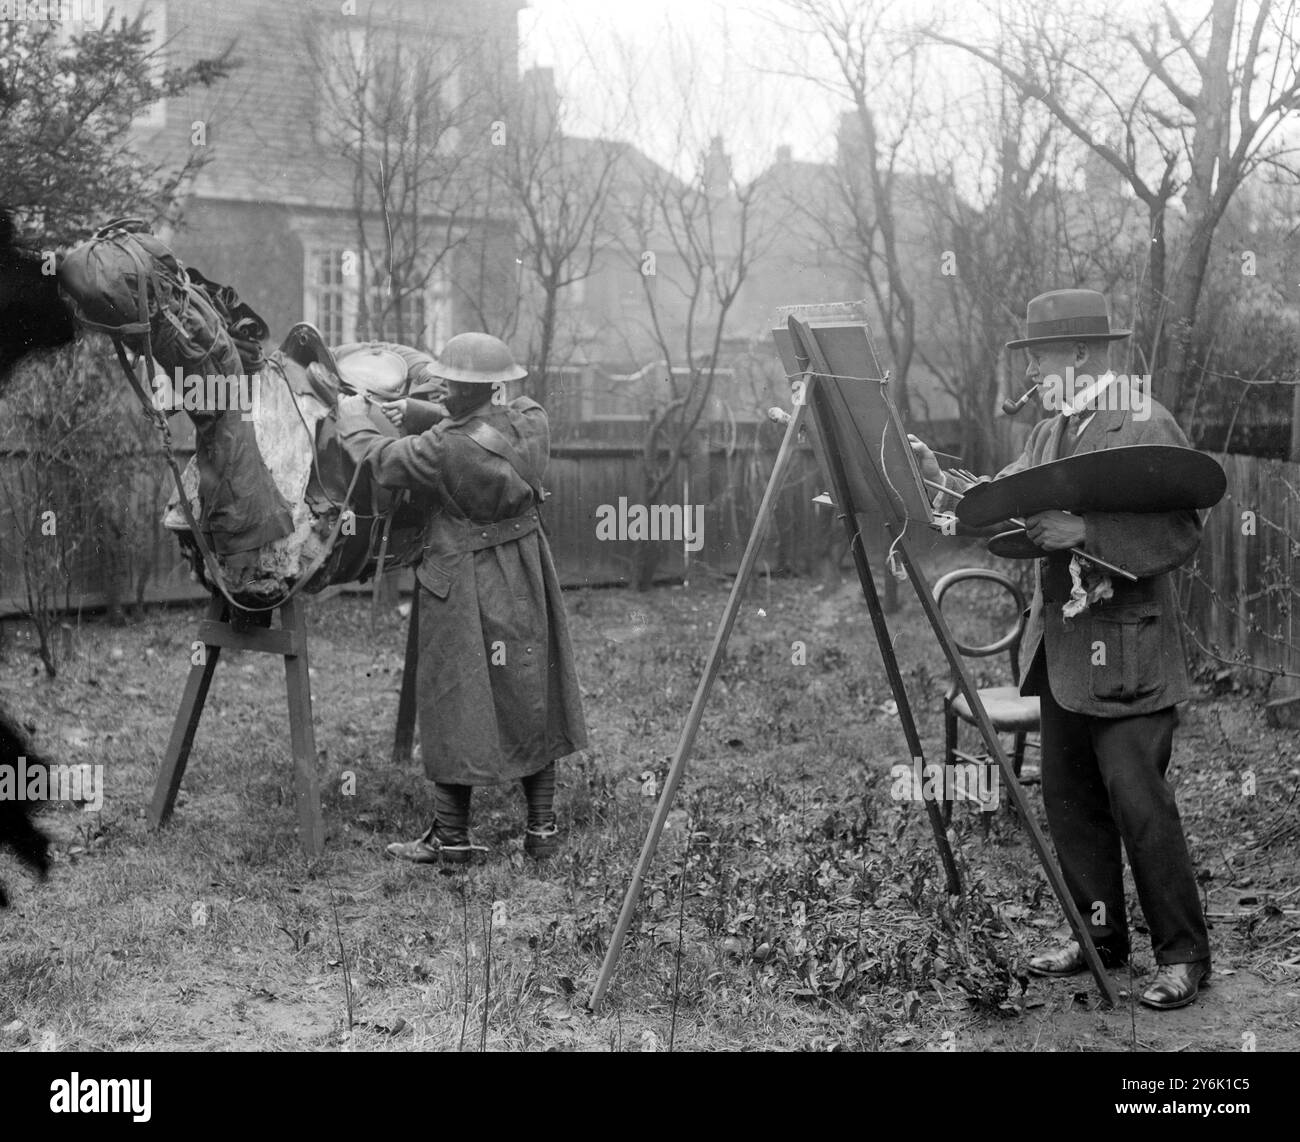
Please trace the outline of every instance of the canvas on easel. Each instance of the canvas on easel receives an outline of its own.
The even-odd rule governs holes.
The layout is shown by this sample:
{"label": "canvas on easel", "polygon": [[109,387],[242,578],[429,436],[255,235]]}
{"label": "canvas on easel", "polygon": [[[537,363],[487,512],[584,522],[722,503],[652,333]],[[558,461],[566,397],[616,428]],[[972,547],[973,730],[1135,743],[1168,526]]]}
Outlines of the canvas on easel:
{"label": "canvas on easel", "polygon": [[870,341],[863,302],[819,306],[798,306],[779,309],[780,321],[773,327],[773,336],[787,376],[795,379],[794,400],[808,399],[810,378],[804,377],[790,324],[791,317],[814,333],[832,375],[819,377],[817,387],[825,414],[815,418],[813,428],[819,439],[818,458],[826,475],[825,449],[829,443],[839,455],[856,457],[857,462],[845,467],[855,506],[876,505],[884,519],[928,525],[932,517],[931,504],[905,432],[888,396],[888,377],[882,371]]}
{"label": "canvas on easel", "polygon": [[[769,526],[775,496],[783,483],[799,433],[806,427],[845,529],[881,657],[898,710],[900,725],[911,758],[921,761],[923,750],[862,536],[869,519],[881,520],[890,538],[890,557],[908,577],[957,683],[969,703],[990,755],[997,761],[1034,848],[1103,995],[1113,1005],[1118,997],[1026,802],[1015,775],[916,560],[923,546],[934,540],[930,500],[870,341],[863,302],[784,309],[773,334],[790,383],[795,407],[676,750],[590,1002],[593,1011],[599,1008],[635,913],[641,887],[679,785],[749,579]],[[959,891],[960,884],[937,802],[926,797],[925,805],[951,892]]]}

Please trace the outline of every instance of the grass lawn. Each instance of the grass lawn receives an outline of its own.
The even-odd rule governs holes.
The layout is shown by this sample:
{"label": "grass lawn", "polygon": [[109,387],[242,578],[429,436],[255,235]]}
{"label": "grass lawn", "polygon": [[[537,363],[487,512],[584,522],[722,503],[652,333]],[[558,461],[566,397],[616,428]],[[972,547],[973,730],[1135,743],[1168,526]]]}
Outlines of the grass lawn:
{"label": "grass lawn", "polygon": [[[107,798],[98,815],[63,806],[43,817],[57,841],[57,868],[44,888],[3,860],[16,907],[0,915],[0,1045],[6,1049],[106,1050],[325,1049],[662,1050],[1221,1049],[1296,1050],[1300,1045],[1299,745],[1293,732],[1267,729],[1255,696],[1205,693],[1185,707],[1171,772],[1213,926],[1216,982],[1194,1006],[1172,1013],[1100,1008],[1089,977],[1046,982],[1024,974],[1026,955],[1063,931],[1061,914],[1022,830],[1006,807],[987,816],[959,805],[952,822],[966,893],[947,897],[923,807],[891,798],[890,767],[909,760],[857,586],[759,579],[750,590],[604,1010],[594,1017],[585,1008],[650,817],[726,597],[727,584],[566,593],[591,726],[592,750],[561,765],[562,854],[538,867],[522,856],[523,794],[510,786],[475,793],[474,831],[491,855],[466,873],[400,864],[385,857],[384,844],[421,833],[431,817],[431,789],[418,765],[395,769],[389,762],[405,625],[394,611],[370,634],[368,600],[344,596],[311,603],[312,681],[328,837],[325,857],[308,863],[297,846],[281,663],[267,656],[223,651],[172,825],[154,834],[144,816],[187,668],[198,611],[159,610],[126,627],[84,623],[60,677],[48,682],[27,645],[11,640],[0,662],[0,699],[54,761],[103,763]],[[938,759],[946,669],[908,588],[891,626],[929,759]],[[1115,977],[1127,994],[1153,967],[1133,893],[1135,967]],[[993,628],[991,604],[976,600],[969,621]],[[991,681],[1001,659],[974,662],[977,677]],[[1038,786],[1027,791],[1042,821]]]}

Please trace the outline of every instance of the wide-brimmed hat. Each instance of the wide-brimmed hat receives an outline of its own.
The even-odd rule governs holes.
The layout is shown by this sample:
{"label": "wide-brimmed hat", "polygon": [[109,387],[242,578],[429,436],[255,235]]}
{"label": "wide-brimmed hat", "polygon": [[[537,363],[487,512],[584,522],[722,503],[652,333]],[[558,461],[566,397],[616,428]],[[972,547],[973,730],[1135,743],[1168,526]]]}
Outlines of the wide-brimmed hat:
{"label": "wide-brimmed hat", "polygon": [[527,370],[517,365],[508,346],[499,338],[480,332],[467,332],[455,336],[448,340],[429,368],[430,372],[445,380],[464,383],[491,384],[522,379],[527,376]]}
{"label": "wide-brimmed hat", "polygon": [[1026,337],[1006,342],[1006,349],[1018,349],[1032,345],[1058,341],[1115,340],[1131,336],[1131,330],[1111,330],[1108,308],[1104,295],[1097,291],[1086,289],[1061,289],[1040,294],[1029,301],[1026,316]]}

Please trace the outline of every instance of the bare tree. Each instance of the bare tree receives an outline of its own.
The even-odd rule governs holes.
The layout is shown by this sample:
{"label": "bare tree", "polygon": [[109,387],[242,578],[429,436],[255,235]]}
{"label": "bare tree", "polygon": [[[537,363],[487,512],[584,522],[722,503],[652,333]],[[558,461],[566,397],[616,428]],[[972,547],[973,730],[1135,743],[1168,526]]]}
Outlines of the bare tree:
{"label": "bare tree", "polygon": [[832,212],[818,220],[826,230],[830,248],[862,275],[881,315],[893,365],[891,393],[904,418],[912,412],[908,379],[916,347],[917,304],[907,270],[907,239],[897,207],[905,143],[915,126],[920,85],[916,54],[908,49],[898,22],[898,5],[885,0],[784,0],[797,23],[789,31],[811,35],[831,62],[828,68],[815,60],[806,64],[798,75],[850,102],[855,118],[851,131],[842,127]]}
{"label": "bare tree", "polygon": [[561,343],[563,291],[591,277],[603,252],[612,245],[610,203],[627,145],[605,138],[580,138],[567,134],[563,127],[564,105],[549,69],[537,69],[525,76],[525,83],[503,98],[502,105],[508,107],[506,140],[490,175],[502,188],[504,200],[516,220],[518,258],[525,271],[520,286],[520,309],[527,318],[529,374],[540,391],[557,359],[566,364],[577,346]]}
{"label": "bare tree", "polygon": [[[643,442],[644,504],[653,504],[686,462],[708,410],[723,361],[729,319],[741,290],[771,237],[761,222],[765,176],[742,181],[735,176],[720,137],[714,136],[707,149],[697,150],[692,175],[684,180],[654,163],[638,163],[636,194],[626,205],[622,245],[641,279],[648,330],[662,360],[665,397],[651,410]],[[650,588],[659,552],[653,545],[645,544],[636,574],[637,589]]]}
{"label": "bare tree", "polygon": [[949,257],[938,275],[939,293],[921,299],[920,320],[935,336],[918,339],[917,356],[955,403],[962,437],[958,451],[977,470],[998,466],[1007,451],[1007,422],[997,414],[1001,395],[1020,391],[1003,344],[1018,333],[1025,300],[1055,282],[1090,281],[1109,292],[1133,272],[1143,244],[1128,241],[1134,212],[1131,198],[1095,186],[1086,168],[1077,165],[1078,147],[1062,127],[999,73],[991,71],[971,97],[947,102],[948,114],[927,126],[929,170],[915,183],[933,243]]}
{"label": "bare tree", "polygon": [[[1068,131],[1123,179],[1147,209],[1150,250],[1143,329],[1158,398],[1177,413],[1187,396],[1192,334],[1215,230],[1233,196],[1246,179],[1260,167],[1283,165],[1294,152],[1278,130],[1286,117],[1300,106],[1300,49],[1295,1],[1278,4],[1268,0],[1214,0],[1205,16],[1188,27],[1167,2],[1158,18],[1139,25],[1117,3],[1083,9],[1055,9],[1027,0],[1013,0],[1013,18],[998,22],[1003,46],[934,31],[933,42],[961,48],[1003,74],[1022,94],[1039,102]],[[1169,259],[1170,206],[1176,201],[1182,206],[1179,256]]]}
{"label": "bare tree", "polygon": [[1296,392],[1300,391],[1300,313],[1287,299],[1287,288],[1300,270],[1300,253],[1289,238],[1300,203],[1300,186],[1267,186],[1255,179],[1236,196],[1217,232],[1202,297],[1196,332],[1196,365],[1186,424],[1189,439],[1200,448],[1299,460],[1300,422],[1295,415]]}
{"label": "bare tree", "polygon": [[454,253],[483,225],[479,178],[486,145],[480,137],[487,128],[482,111],[482,44],[467,33],[448,36],[435,23],[414,23],[404,9],[374,5],[345,21],[312,26],[303,37],[320,94],[317,140],[341,166],[358,257],[351,270],[361,276],[356,324],[358,337],[406,342],[421,341],[429,321],[425,306],[434,282],[449,278]]}

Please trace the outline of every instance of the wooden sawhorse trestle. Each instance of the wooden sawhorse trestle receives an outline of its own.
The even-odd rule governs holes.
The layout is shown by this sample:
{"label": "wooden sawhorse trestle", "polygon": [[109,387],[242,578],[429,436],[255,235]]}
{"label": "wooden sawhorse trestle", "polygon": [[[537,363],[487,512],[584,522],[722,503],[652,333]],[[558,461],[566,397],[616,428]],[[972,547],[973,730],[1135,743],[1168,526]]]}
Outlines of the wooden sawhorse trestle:
{"label": "wooden sawhorse trestle", "polygon": [[308,855],[315,856],[323,851],[324,836],[309,683],[305,611],[302,601],[293,597],[278,608],[280,623],[278,629],[232,618],[232,608],[218,596],[214,596],[198,629],[197,640],[201,645],[187,678],[181,702],[158,776],[149,812],[150,826],[157,828],[169,821],[222,647],[281,655],[284,659],[294,773],[294,787],[301,844]]}

